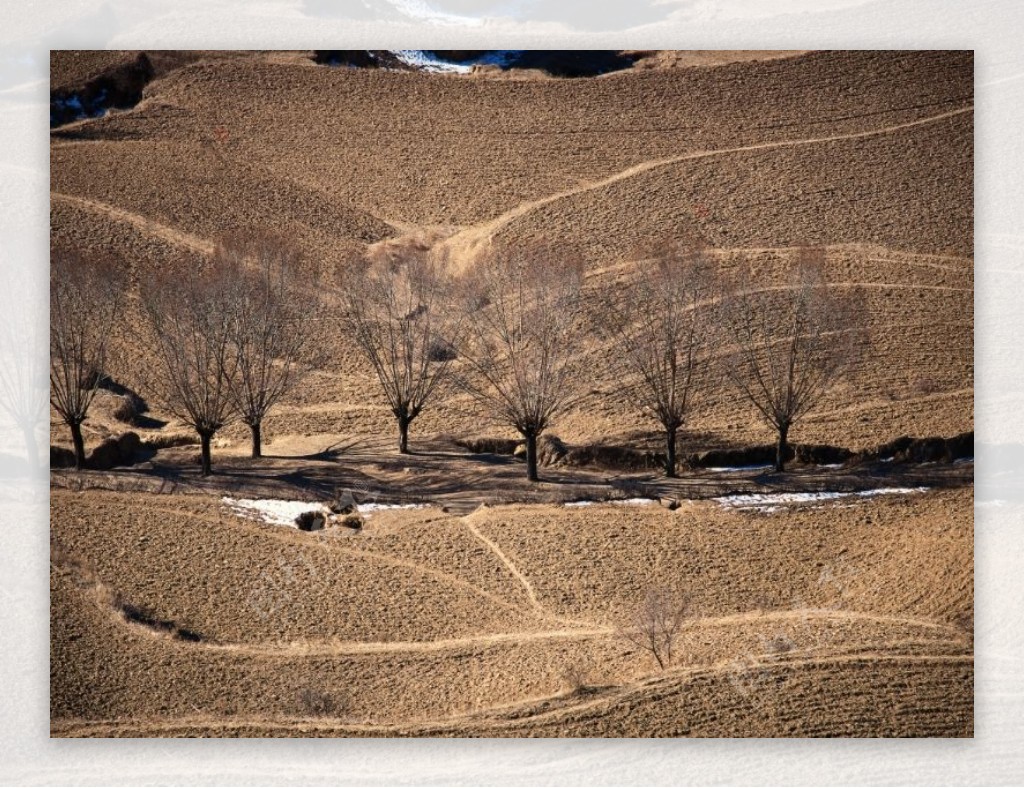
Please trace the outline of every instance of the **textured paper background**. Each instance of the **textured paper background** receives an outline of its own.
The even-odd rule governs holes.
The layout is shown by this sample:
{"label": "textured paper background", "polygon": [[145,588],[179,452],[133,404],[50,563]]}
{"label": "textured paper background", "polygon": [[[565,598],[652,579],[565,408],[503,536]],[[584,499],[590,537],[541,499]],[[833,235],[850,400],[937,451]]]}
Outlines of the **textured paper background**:
{"label": "textured paper background", "polygon": [[[1012,0],[970,2],[914,0],[631,0],[612,3],[581,0],[197,0],[64,0],[29,4],[6,1],[0,19],[0,313],[0,610],[2,698],[0,705],[0,781],[9,783],[382,784],[877,784],[998,784],[1024,780],[1024,661],[1021,657],[1024,586],[1024,367],[1019,346],[1024,327],[1024,234],[1019,223],[1024,185],[1024,5]],[[883,48],[974,49],[976,53],[976,419],[977,435],[976,542],[976,737],[974,741],[353,741],[65,741],[48,739],[47,321],[48,145],[48,48]]]}

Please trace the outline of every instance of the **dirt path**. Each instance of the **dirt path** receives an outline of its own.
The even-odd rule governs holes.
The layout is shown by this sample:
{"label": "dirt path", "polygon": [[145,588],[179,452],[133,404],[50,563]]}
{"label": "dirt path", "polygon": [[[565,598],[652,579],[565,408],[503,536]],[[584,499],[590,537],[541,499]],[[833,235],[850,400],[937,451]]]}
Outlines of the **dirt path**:
{"label": "dirt path", "polygon": [[147,233],[176,246],[182,246],[206,256],[213,252],[213,243],[198,236],[174,228],[103,202],[59,192],[51,192],[51,200],[63,201],[109,217],[115,221],[130,224],[141,231]]}
{"label": "dirt path", "polygon": [[[507,609],[517,610],[516,606],[504,599],[481,588],[470,582],[451,574],[421,563],[370,550],[364,550],[339,544],[335,541],[330,543],[323,541],[314,543],[309,541],[305,534],[286,527],[260,523],[248,523],[245,518],[230,514],[230,518],[247,526],[256,524],[261,534],[303,548],[309,548],[311,544],[320,547],[329,556],[333,553],[364,559],[411,570],[469,592]],[[147,511],[178,517],[185,516],[220,527],[224,525],[223,521],[211,516],[206,516],[193,512],[183,513],[177,510],[161,507],[150,507]],[[280,533],[271,530],[266,532],[264,529],[277,529]],[[545,617],[551,616],[544,610]]]}
{"label": "dirt path", "polygon": [[[834,251],[839,253],[862,250],[869,254],[887,254],[891,256],[869,256],[862,258],[865,262],[872,262],[892,266],[913,266],[973,276],[973,258],[969,256],[934,255],[910,252],[867,242],[849,242],[840,244],[824,245],[820,247],[827,252]],[[763,246],[759,247],[717,247],[712,251],[719,254],[744,253],[796,253],[801,247],[787,246]],[[587,270],[586,275],[590,277],[597,277],[629,269],[637,265],[642,260],[630,259]],[[944,260],[961,263],[959,265],[946,265],[928,260]]]}
{"label": "dirt path", "polygon": [[[606,709],[625,703],[640,703],[647,695],[657,697],[695,679],[732,674],[738,669],[735,660],[726,660],[705,666],[674,669],[653,678],[646,678],[588,696],[564,695],[527,699],[517,703],[457,715],[447,718],[413,723],[383,724],[361,723],[341,718],[283,718],[249,717],[228,719],[204,716],[125,721],[113,719],[90,720],[66,719],[52,722],[50,735],[103,737],[116,736],[183,736],[202,731],[207,735],[223,735],[224,731],[255,728],[267,731],[323,732],[344,737],[347,733],[371,733],[380,735],[427,736],[448,733],[468,734],[475,731],[513,730]],[[768,672],[871,662],[880,665],[960,665],[973,663],[973,655],[954,653],[901,655],[869,649],[840,654],[791,654],[784,658],[768,656],[744,662],[742,668],[750,672]]]}
{"label": "dirt path", "polygon": [[471,261],[481,246],[503,227],[518,218],[545,205],[588,191],[597,190],[648,171],[681,162],[760,150],[769,150],[872,137],[932,123],[951,117],[973,112],[973,105],[916,120],[865,131],[763,143],[712,150],[703,150],[642,162],[599,180],[590,182],[534,200],[524,202],[489,221],[463,229],[438,245],[450,254],[453,259],[465,264]]}
{"label": "dirt path", "polygon": [[469,515],[461,519],[473,536],[486,545],[522,585],[533,607],[539,612],[545,615],[551,614],[542,606],[537,598],[533,587],[527,578],[500,548],[497,544],[484,535],[469,519],[473,515]]}

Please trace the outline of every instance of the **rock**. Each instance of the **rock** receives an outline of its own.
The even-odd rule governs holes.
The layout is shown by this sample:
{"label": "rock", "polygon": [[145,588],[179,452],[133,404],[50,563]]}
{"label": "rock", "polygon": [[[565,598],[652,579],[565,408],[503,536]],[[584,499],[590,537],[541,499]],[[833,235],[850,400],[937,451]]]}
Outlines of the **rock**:
{"label": "rock", "polygon": [[350,490],[345,490],[336,496],[328,505],[329,510],[334,514],[339,515],[349,514],[357,510],[357,504]]}
{"label": "rock", "polygon": [[300,531],[318,531],[323,529],[326,521],[325,515],[319,511],[309,511],[302,513],[295,518],[295,523]]}
{"label": "rock", "polygon": [[659,500],[660,505],[669,510],[673,511],[679,508],[680,503],[677,499],[665,497],[661,497]]}
{"label": "rock", "polygon": [[360,531],[364,523],[362,517],[357,514],[349,514],[340,519],[336,519],[334,522],[335,525],[347,528],[357,532]]}

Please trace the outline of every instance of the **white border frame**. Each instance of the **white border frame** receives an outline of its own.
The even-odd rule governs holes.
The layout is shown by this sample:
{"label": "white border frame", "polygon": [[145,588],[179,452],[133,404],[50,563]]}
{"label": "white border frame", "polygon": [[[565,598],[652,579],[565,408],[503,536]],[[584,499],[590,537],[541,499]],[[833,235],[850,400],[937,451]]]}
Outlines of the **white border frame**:
{"label": "white border frame", "polygon": [[[1017,220],[1024,168],[1024,5],[1008,0],[763,0],[489,1],[447,0],[338,0],[339,11],[325,13],[322,0],[177,0],[62,0],[32,5],[7,3],[0,40],[0,262],[0,365],[17,371],[21,395],[0,392],[0,400],[33,425],[40,452],[32,474],[15,480],[0,475],[0,655],[4,692],[0,716],[0,782],[26,784],[390,784],[597,785],[620,784],[992,784],[1012,782],[1024,776],[1024,665],[1021,661],[1024,521],[1018,482],[1024,463],[1024,366],[1021,361],[1024,239]],[[976,532],[976,737],[973,741],[767,740],[202,741],[172,740],[86,741],[48,739],[48,479],[45,468],[46,420],[46,275],[48,240],[47,53],[48,48],[301,48],[342,44],[347,47],[574,48],[881,48],[974,49],[976,69],[976,428],[978,442]],[[0,408],[0,474],[26,460],[21,429],[11,410]],[[985,449],[999,443],[1021,444],[1020,460]]]}

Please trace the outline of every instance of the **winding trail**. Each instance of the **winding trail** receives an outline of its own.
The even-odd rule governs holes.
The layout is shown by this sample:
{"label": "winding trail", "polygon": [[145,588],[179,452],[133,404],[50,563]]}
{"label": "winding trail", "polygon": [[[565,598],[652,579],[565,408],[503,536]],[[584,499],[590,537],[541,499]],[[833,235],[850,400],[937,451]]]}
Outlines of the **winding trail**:
{"label": "winding trail", "polygon": [[497,544],[483,534],[469,519],[473,515],[470,515],[461,519],[467,528],[474,536],[488,547],[516,578],[523,587],[533,607],[544,616],[554,615],[543,607],[537,598],[534,588],[527,578],[500,548]]}
{"label": "winding trail", "polygon": [[118,222],[130,224],[139,230],[156,237],[172,245],[186,248],[203,255],[212,254],[214,246],[212,242],[190,233],[185,232],[104,202],[59,192],[51,192],[51,200],[62,201],[108,217]]}
{"label": "winding trail", "polygon": [[[468,581],[454,575],[418,562],[371,550],[366,550],[335,544],[320,543],[317,546],[325,550],[328,557],[333,553],[377,562],[381,564],[407,569],[432,578],[440,583],[446,583],[512,611],[519,612],[517,607],[506,600]],[[271,537],[307,549],[312,545],[279,526],[253,521],[233,514],[228,517],[247,526],[251,523],[262,527],[281,530],[281,534],[269,530]],[[186,513],[165,507],[150,507],[148,511],[179,517],[184,516],[214,525],[221,526],[224,522],[211,516],[190,512]],[[550,614],[545,611],[545,617],[551,618]]]}
{"label": "winding trail", "polygon": [[761,150],[770,150],[848,140],[868,138],[937,122],[944,119],[973,112],[973,104],[928,117],[893,125],[865,131],[762,143],[711,150],[703,150],[642,162],[599,180],[590,182],[534,200],[524,202],[489,221],[469,227],[454,234],[438,245],[455,259],[465,263],[472,259],[478,249],[503,227],[518,218],[543,206],[585,192],[601,189],[650,170],[686,161]]}
{"label": "winding trail", "polygon": [[864,649],[842,654],[792,654],[784,658],[766,656],[737,665],[736,660],[726,660],[705,666],[672,669],[664,674],[601,691],[592,697],[564,695],[530,699],[481,711],[472,711],[445,718],[407,723],[384,723],[358,722],[343,718],[248,717],[228,719],[206,716],[149,719],[126,721],[118,719],[62,719],[51,724],[51,735],[104,737],[117,736],[194,736],[199,729],[206,735],[223,735],[225,731],[259,728],[266,731],[323,732],[341,736],[347,733],[366,733],[395,736],[432,736],[448,734],[495,736],[494,730],[510,732],[540,724],[549,724],[570,718],[579,719],[581,714],[606,712],[619,705],[655,701],[696,679],[737,675],[738,670],[764,675],[810,668],[836,668],[868,662],[880,665],[930,665],[941,666],[973,664],[973,655],[957,653],[945,653],[905,655]]}

